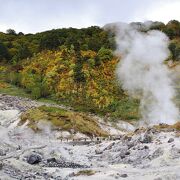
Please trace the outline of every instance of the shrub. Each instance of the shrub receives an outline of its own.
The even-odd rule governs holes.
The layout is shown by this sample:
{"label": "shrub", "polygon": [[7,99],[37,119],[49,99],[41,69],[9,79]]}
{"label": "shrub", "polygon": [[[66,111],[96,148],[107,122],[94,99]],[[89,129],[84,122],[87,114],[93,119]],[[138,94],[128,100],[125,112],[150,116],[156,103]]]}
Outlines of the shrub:
{"label": "shrub", "polygon": [[13,72],[9,72],[8,74],[8,71],[5,77],[5,81],[14,85],[19,85],[21,80],[21,75],[19,73]]}
{"label": "shrub", "polygon": [[169,45],[169,49],[171,52],[173,61],[174,60],[180,60],[180,41],[174,40],[176,41],[172,41]]}
{"label": "shrub", "polygon": [[106,49],[102,47],[98,52],[98,56],[101,61],[111,60],[113,56],[112,50],[108,49]]}
{"label": "shrub", "polygon": [[31,92],[32,98],[37,99],[41,97],[41,87],[33,87],[31,90]]}
{"label": "shrub", "polygon": [[140,118],[139,111],[139,102],[138,100],[134,100],[129,98],[124,98],[122,99],[118,101],[120,102],[116,102],[112,104],[111,105],[111,110],[115,111],[113,112],[112,113],[113,119],[117,119],[121,118],[123,120],[136,120]]}

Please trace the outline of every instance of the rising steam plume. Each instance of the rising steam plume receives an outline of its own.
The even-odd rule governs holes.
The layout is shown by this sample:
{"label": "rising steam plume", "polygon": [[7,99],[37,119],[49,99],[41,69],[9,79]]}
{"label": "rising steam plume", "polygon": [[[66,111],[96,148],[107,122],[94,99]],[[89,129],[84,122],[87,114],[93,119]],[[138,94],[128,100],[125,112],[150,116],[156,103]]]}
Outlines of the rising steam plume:
{"label": "rising steam plume", "polygon": [[[146,33],[140,31],[140,26],[133,24],[118,23],[115,27],[116,34],[117,52],[121,57],[120,61],[117,68],[117,74],[123,89],[128,92],[129,95],[136,98],[140,98],[140,110],[142,117],[143,122],[146,122],[146,124],[154,124],[163,123],[172,124],[176,122],[179,114],[178,109],[175,105],[172,100],[175,94],[175,91],[172,84],[168,67],[164,64],[164,60],[168,59],[169,54],[168,45],[169,40],[165,34],[159,31],[155,30],[149,31]],[[151,24],[143,24],[145,29]]]}

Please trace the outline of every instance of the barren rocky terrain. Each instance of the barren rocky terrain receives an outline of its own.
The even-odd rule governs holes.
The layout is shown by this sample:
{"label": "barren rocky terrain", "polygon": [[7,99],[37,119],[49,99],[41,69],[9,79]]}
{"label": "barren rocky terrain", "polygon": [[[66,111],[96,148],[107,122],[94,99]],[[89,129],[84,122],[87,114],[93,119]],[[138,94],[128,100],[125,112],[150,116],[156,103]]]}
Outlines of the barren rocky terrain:
{"label": "barren rocky terrain", "polygon": [[[81,134],[77,136],[83,138],[82,140],[76,139],[74,141],[71,139],[57,139],[57,132],[52,131],[50,127],[46,125],[42,125],[42,131],[36,133],[30,129],[25,124],[21,126],[18,125],[21,113],[30,108],[45,104],[27,99],[4,95],[0,95],[0,179],[4,180],[15,179],[47,179],[66,180],[71,179],[78,180],[91,179],[98,180],[96,179],[109,180],[113,179],[162,180],[176,180],[180,179],[180,133],[177,129],[171,128],[158,128],[153,127],[136,129],[131,125],[126,123],[122,124],[124,130],[119,130],[108,125],[109,133],[114,134],[116,138],[92,139],[88,139],[88,137]],[[132,130],[130,131],[125,131],[125,129]],[[66,138],[66,132],[63,132]]]}

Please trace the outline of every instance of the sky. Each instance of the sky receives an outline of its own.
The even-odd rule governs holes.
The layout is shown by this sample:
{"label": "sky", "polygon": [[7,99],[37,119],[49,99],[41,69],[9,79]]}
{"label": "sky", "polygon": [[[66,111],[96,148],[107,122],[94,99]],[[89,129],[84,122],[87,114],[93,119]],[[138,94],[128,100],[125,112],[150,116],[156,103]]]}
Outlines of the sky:
{"label": "sky", "polygon": [[0,31],[6,32],[5,31],[10,28],[15,30],[16,32],[33,33],[39,32],[47,30],[60,28],[65,27],[73,27],[78,28],[92,26],[94,25],[103,26],[108,23],[117,22],[130,22],[139,21],[143,22],[148,20],[159,21],[166,23],[170,20],[176,19],[180,21],[180,0],[0,0]]}

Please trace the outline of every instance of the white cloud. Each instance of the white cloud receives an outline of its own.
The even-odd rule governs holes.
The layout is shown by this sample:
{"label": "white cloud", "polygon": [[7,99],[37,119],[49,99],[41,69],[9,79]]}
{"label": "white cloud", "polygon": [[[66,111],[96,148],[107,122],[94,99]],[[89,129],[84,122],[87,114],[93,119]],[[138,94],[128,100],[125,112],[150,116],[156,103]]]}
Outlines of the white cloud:
{"label": "white cloud", "polygon": [[147,4],[136,10],[135,15],[134,13],[133,21],[145,21],[149,20],[156,21],[160,21],[166,23],[171,20],[176,19],[176,20],[180,20],[180,10],[179,12],[180,5],[180,1],[178,0],[156,0],[158,1],[153,1],[149,4]]}
{"label": "white cloud", "polygon": [[180,7],[179,0],[113,0],[7,0],[9,1],[0,0],[0,31],[5,31],[10,28],[14,29],[18,32],[21,31],[26,33],[43,31],[55,28],[68,27],[77,27],[77,28],[90,26],[95,25],[103,26],[107,23],[119,21],[128,22],[134,21],[155,20],[166,22],[171,19],[175,19],[180,20],[179,14],[178,7]]}
{"label": "white cloud", "polygon": [[146,15],[146,19],[150,19],[155,21],[159,20],[157,21],[162,21],[166,23],[171,20],[176,19],[176,20],[180,20],[180,1],[170,1],[169,3],[165,4],[161,3],[160,6],[161,7],[154,7],[154,9],[149,9],[149,10]]}

